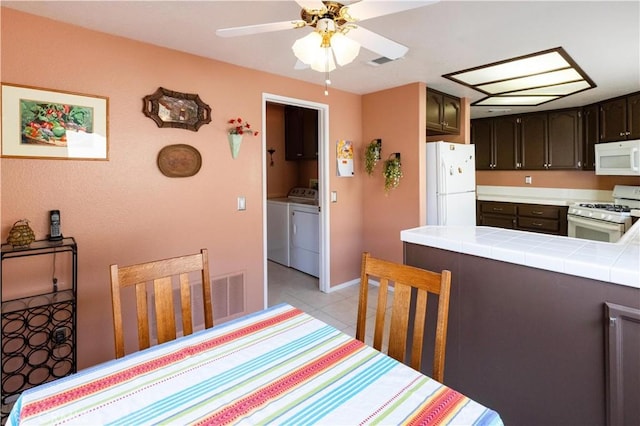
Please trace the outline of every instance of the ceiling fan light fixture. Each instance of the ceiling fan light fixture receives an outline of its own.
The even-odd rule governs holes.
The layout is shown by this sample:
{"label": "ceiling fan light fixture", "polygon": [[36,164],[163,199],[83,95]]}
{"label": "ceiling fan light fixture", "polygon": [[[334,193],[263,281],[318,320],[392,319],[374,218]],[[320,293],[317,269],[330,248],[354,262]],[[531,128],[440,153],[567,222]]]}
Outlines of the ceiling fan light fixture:
{"label": "ceiling fan light fixture", "polygon": [[322,35],[315,31],[314,31],[303,37],[296,40],[292,46],[293,53],[300,61],[310,66],[318,56],[322,53],[323,49],[320,47],[322,43]]}
{"label": "ceiling fan light fixture", "polygon": [[343,66],[353,61],[358,56],[360,49],[360,44],[353,40],[338,32],[331,37],[331,47],[335,56],[338,65]]}

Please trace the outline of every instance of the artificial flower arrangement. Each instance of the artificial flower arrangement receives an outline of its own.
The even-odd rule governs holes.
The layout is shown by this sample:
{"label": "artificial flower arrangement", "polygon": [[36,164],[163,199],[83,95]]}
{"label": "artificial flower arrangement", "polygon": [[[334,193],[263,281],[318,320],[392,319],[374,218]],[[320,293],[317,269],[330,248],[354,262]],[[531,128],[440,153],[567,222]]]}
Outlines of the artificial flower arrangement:
{"label": "artificial flower arrangement", "polygon": [[389,158],[384,162],[383,173],[385,181],[385,192],[387,193],[391,190],[396,188],[399,184],[400,180],[403,176],[400,159],[400,155],[398,153],[394,153],[389,156]]}
{"label": "artificial flower arrangement", "polygon": [[254,131],[251,127],[249,123],[243,120],[243,119],[239,117],[228,120],[228,124],[233,125],[228,130],[228,134],[244,135],[245,134],[256,136],[258,135],[258,131]]}
{"label": "artificial flower arrangement", "polygon": [[367,147],[365,151],[365,169],[368,175],[372,175],[374,168],[381,157],[381,139],[373,139]]}

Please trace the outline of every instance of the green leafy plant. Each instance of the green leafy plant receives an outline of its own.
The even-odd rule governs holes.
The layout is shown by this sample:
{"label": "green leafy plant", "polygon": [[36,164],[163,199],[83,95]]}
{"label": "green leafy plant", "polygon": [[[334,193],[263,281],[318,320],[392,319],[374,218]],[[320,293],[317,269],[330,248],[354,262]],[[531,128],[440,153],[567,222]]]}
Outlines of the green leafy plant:
{"label": "green leafy plant", "polygon": [[367,147],[365,151],[365,169],[368,175],[372,175],[374,169],[377,163],[380,159],[381,147],[381,139],[373,139]]}
{"label": "green leafy plant", "polygon": [[383,172],[385,183],[385,192],[389,192],[390,190],[394,189],[398,186],[403,175],[399,155],[394,153],[384,162]]}

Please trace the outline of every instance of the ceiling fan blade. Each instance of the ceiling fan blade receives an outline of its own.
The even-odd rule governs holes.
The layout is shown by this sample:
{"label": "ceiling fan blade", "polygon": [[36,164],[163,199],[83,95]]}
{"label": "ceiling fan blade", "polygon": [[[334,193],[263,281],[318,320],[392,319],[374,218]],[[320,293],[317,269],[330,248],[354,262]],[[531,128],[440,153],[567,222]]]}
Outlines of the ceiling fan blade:
{"label": "ceiling fan blade", "polygon": [[402,57],[410,50],[405,46],[359,26],[358,27],[349,31],[346,36],[358,42],[363,47],[390,59],[394,60]]}
{"label": "ceiling fan blade", "polygon": [[302,8],[304,8],[308,10],[320,10],[326,8],[324,4],[321,0],[296,0],[296,3]]}
{"label": "ceiling fan blade", "polygon": [[425,6],[438,2],[439,0],[405,1],[371,1],[361,0],[360,2],[345,6],[348,10],[349,15],[358,21],[361,21],[385,15],[392,14]]}
{"label": "ceiling fan blade", "polygon": [[216,30],[216,34],[221,37],[231,37],[256,34],[298,28],[306,25],[305,21],[299,20],[285,21],[245,26],[220,29]]}

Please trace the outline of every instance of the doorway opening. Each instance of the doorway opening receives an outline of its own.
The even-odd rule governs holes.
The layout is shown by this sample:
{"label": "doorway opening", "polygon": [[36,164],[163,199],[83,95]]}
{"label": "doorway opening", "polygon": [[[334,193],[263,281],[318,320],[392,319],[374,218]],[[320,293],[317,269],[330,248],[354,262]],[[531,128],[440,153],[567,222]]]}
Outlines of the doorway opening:
{"label": "doorway opening", "polygon": [[330,264],[329,210],[329,166],[328,162],[329,156],[329,110],[328,105],[294,98],[285,97],[273,94],[263,93],[262,106],[262,128],[265,129],[262,135],[262,156],[264,165],[262,178],[263,186],[263,220],[264,286],[264,299],[265,309],[268,305],[268,255],[267,241],[268,236],[267,219],[267,169],[272,161],[284,161],[284,152],[274,157],[275,153],[267,151],[272,148],[267,145],[267,135],[269,131],[267,120],[267,104],[273,104],[285,106],[296,106],[316,110],[318,114],[318,173],[317,180],[318,188],[319,252],[318,285],[320,291],[329,292]]}

